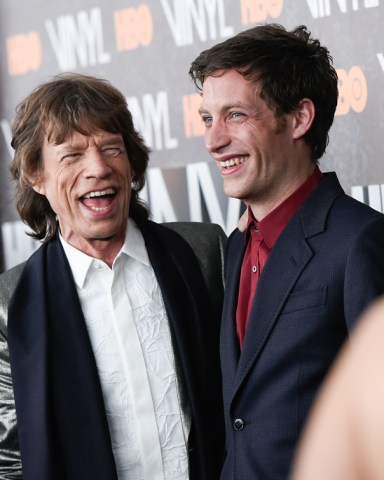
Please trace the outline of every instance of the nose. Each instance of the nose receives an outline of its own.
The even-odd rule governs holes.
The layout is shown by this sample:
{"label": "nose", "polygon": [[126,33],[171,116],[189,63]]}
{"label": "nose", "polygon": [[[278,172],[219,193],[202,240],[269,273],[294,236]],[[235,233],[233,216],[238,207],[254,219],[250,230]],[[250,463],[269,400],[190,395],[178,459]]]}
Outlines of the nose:
{"label": "nose", "polygon": [[97,149],[93,149],[89,152],[87,160],[86,175],[89,178],[95,178],[102,179],[107,177],[112,171],[112,169],[107,160],[104,156],[102,152]]}
{"label": "nose", "polygon": [[230,137],[225,124],[219,121],[213,121],[210,126],[206,128],[205,135],[205,145],[207,150],[211,154],[219,152],[230,143]]}

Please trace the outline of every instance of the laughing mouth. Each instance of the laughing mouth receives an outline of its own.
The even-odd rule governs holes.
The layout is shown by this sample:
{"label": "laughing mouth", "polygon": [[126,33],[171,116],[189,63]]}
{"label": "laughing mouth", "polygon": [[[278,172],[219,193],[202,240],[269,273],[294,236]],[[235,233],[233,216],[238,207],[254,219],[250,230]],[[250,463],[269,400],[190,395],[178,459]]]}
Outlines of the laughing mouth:
{"label": "laughing mouth", "polygon": [[227,168],[233,166],[242,164],[245,160],[245,159],[244,155],[243,157],[235,157],[225,161],[219,161],[220,166],[223,168]]}
{"label": "laughing mouth", "polygon": [[108,189],[92,191],[83,196],[81,199],[85,206],[96,212],[101,212],[106,211],[110,204],[110,200],[116,193],[115,189],[111,188],[106,188]]}
{"label": "laughing mouth", "polygon": [[107,188],[107,189],[99,191],[92,191],[82,197],[85,199],[93,198],[98,197],[113,195],[115,195],[116,191],[112,188]]}

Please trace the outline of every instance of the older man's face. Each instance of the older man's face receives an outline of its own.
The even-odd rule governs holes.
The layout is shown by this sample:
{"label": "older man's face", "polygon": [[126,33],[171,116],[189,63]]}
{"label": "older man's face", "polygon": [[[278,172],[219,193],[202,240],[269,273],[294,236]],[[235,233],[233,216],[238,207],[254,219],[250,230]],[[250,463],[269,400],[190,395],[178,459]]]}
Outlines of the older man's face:
{"label": "older man's face", "polygon": [[109,241],[121,244],[124,238],[128,215],[131,192],[131,169],[124,143],[120,134],[115,134],[104,131],[98,131],[87,137],[75,131],[61,144],[49,143],[45,136],[42,152],[44,168],[39,179],[34,186],[35,191],[46,196],[50,204],[57,215],[62,236],[70,244],[83,251],[87,251],[87,245]]}

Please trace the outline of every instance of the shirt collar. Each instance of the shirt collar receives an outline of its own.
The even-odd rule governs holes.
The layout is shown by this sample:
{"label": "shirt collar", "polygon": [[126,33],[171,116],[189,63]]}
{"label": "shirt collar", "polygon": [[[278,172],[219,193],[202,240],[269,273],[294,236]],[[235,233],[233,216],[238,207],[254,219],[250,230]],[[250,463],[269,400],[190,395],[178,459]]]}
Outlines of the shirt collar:
{"label": "shirt collar", "polygon": [[315,189],[324,177],[318,166],[316,165],[315,170],[301,186],[286,199],[259,222],[254,217],[251,211],[250,207],[248,207],[248,215],[247,234],[251,227],[256,225],[263,236],[265,242],[270,250],[273,247],[277,239],[290,220],[306,199]]}
{"label": "shirt collar", "polygon": [[[124,243],[120,251],[114,260],[113,264],[123,255],[134,258],[136,260],[148,266],[150,265],[149,259],[144,240],[141,232],[134,221],[128,218],[126,233]],[[64,240],[60,234],[59,236],[71,269],[76,285],[80,288],[82,288],[92,263],[100,260],[90,256],[77,249]]]}
{"label": "shirt collar", "polygon": [[117,257],[122,253],[124,253],[129,256],[146,265],[146,266],[150,266],[150,262],[146,248],[144,239],[140,230],[136,224],[133,220],[129,218],[128,221],[126,234],[124,243],[120,252]]}

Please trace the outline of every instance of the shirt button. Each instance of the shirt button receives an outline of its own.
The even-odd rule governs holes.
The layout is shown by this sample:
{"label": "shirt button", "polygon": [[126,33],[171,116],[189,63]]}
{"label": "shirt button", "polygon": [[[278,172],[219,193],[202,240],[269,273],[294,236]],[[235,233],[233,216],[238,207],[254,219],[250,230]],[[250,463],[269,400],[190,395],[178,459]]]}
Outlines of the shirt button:
{"label": "shirt button", "polygon": [[256,266],[252,266],[252,272],[255,273],[257,272],[257,267]]}
{"label": "shirt button", "polygon": [[235,429],[236,430],[240,431],[241,430],[245,427],[245,423],[243,419],[239,418],[238,418],[234,420],[233,425]]}

